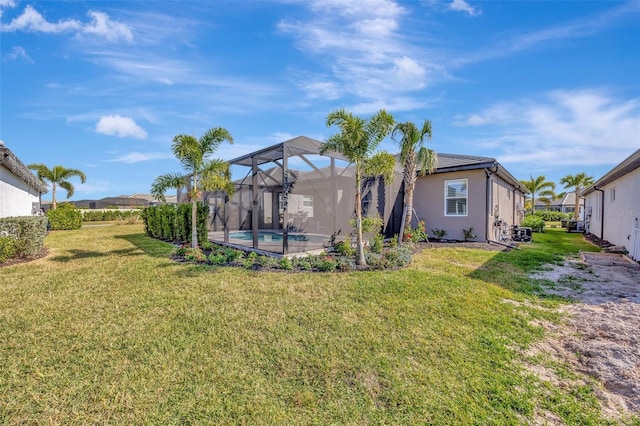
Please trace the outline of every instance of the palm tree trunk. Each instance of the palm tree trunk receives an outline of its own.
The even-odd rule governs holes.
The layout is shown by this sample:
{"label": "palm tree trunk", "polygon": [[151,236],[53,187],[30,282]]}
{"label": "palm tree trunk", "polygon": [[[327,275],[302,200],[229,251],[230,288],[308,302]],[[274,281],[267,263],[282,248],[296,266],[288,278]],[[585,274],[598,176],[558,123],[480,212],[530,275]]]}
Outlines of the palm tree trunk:
{"label": "palm tree trunk", "polygon": [[198,248],[197,222],[197,186],[196,182],[197,176],[195,171],[193,175],[192,194],[192,248]]}
{"label": "palm tree trunk", "polygon": [[580,187],[576,187],[575,191],[575,195],[574,214],[574,220],[579,220],[579,197],[581,190],[581,188]]}
{"label": "palm tree trunk", "polygon": [[362,216],[361,193],[361,180],[359,168],[359,165],[356,165],[356,190],[355,201],[356,223],[356,247],[357,253],[356,264],[364,266],[366,265],[366,260],[364,256],[363,240],[362,229]]}
{"label": "palm tree trunk", "polygon": [[54,182],[52,182],[52,198],[51,209],[55,210],[57,208],[56,195],[56,183]]}
{"label": "palm tree trunk", "polygon": [[411,182],[408,186],[405,195],[405,202],[407,213],[407,219],[405,223],[405,229],[410,231],[411,227],[413,214],[413,202],[414,194],[415,182]]}

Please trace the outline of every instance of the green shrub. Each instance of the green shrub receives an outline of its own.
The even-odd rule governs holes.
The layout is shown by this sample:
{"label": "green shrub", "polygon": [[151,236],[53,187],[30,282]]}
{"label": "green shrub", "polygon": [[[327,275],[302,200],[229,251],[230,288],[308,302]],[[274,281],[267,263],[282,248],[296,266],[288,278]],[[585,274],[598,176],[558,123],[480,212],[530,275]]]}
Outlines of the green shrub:
{"label": "green shrub", "polygon": [[382,251],[383,245],[383,238],[384,238],[382,234],[375,234],[369,242],[369,246],[371,251],[375,253],[379,253]]}
{"label": "green shrub", "polygon": [[52,230],[69,230],[80,229],[82,225],[82,214],[80,210],[74,208],[64,207],[53,210],[49,210],[46,214],[49,221],[51,231]]}
{"label": "green shrub", "polygon": [[306,258],[294,258],[293,263],[294,267],[309,271],[313,269],[311,262]]}
{"label": "green shrub", "polygon": [[352,256],[355,254],[355,250],[352,246],[351,242],[351,238],[347,235],[344,240],[337,243],[334,247],[337,252],[343,256]]}
{"label": "green shrub", "polygon": [[475,228],[471,227],[468,229],[463,229],[463,235],[464,241],[468,241],[472,240],[476,238],[476,233],[475,235],[473,231],[474,229]]}
{"label": "green shrub", "polygon": [[531,227],[533,232],[543,232],[545,224],[544,220],[540,217],[536,215],[527,215],[521,223],[521,227]]}
{"label": "green shrub", "polygon": [[[169,241],[182,242],[191,241],[191,204],[187,204],[173,205],[167,204],[158,206],[151,206],[144,209],[142,215],[144,221],[146,234],[153,238]],[[208,204],[198,203],[197,208],[197,225],[198,241],[208,241],[206,220],[208,216],[209,208]]]}
{"label": "green shrub", "polygon": [[261,255],[257,258],[255,263],[262,267],[263,268],[272,268],[277,266],[279,261],[275,258],[270,256],[262,255]]}
{"label": "green shrub", "polygon": [[197,248],[190,247],[185,250],[185,252],[184,256],[185,260],[193,262],[205,262],[207,259],[205,254],[198,248]]}
{"label": "green shrub", "polygon": [[0,236],[0,263],[4,263],[7,260],[15,257],[18,251],[18,242],[15,238],[8,236]]}
{"label": "green shrub", "polygon": [[331,256],[327,256],[320,260],[320,261],[317,266],[320,271],[325,272],[331,272],[335,270],[337,266],[337,262],[330,257]]}
{"label": "green shrub", "polygon": [[229,262],[230,263],[234,261],[243,257],[244,255],[244,251],[235,249],[226,247],[227,248],[223,248],[223,252],[226,257],[228,263]]}
{"label": "green shrub", "polygon": [[543,221],[548,222],[553,221],[558,222],[564,220],[571,220],[573,217],[573,213],[564,213],[555,211],[546,210],[542,211],[535,211],[534,215],[541,218]]}
{"label": "green shrub", "polygon": [[411,228],[405,231],[403,235],[403,241],[412,242],[416,242],[425,241],[429,238],[427,238],[426,228],[424,222],[421,220],[416,228]]}
{"label": "green shrub", "polygon": [[435,239],[441,240],[442,239],[446,236],[447,232],[448,231],[436,228],[431,230],[435,237]]}
{"label": "green shrub", "polygon": [[47,223],[48,221],[46,216],[24,216],[20,217],[0,218],[0,235],[11,237],[16,241],[17,249],[15,256],[22,257],[32,257],[38,254],[43,250],[44,244],[44,240],[47,230]]}
{"label": "green shrub", "polygon": [[281,258],[279,262],[279,267],[284,270],[293,270],[294,268],[293,262],[288,258]]}
{"label": "green shrub", "polygon": [[225,255],[217,253],[213,253],[208,256],[208,262],[213,265],[224,265],[227,263],[227,259]]}

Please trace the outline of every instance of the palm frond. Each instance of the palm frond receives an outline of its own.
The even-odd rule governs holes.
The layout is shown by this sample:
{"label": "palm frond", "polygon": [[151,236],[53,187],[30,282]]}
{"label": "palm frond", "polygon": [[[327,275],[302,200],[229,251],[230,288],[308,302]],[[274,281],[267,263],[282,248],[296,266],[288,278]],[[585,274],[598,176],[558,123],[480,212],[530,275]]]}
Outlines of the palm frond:
{"label": "palm frond", "polygon": [[393,155],[385,151],[380,151],[368,158],[363,165],[363,172],[365,176],[375,177],[376,176],[382,176],[386,183],[392,183],[395,179],[396,160]]}
{"label": "palm frond", "polygon": [[67,194],[67,199],[73,196],[75,188],[74,187],[70,182],[62,180],[57,182],[57,185],[62,188],[66,190]]}

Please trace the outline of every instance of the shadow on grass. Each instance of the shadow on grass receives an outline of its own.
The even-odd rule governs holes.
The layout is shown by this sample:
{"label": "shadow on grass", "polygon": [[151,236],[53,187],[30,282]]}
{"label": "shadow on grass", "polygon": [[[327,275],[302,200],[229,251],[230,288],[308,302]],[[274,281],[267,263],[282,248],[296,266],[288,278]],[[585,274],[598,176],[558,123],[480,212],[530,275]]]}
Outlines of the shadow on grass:
{"label": "shadow on grass", "polygon": [[120,239],[124,239],[149,256],[159,258],[168,258],[174,248],[172,244],[154,239],[149,237],[143,233],[134,234],[118,235],[114,238]]}
{"label": "shadow on grass", "polygon": [[599,251],[598,247],[586,241],[581,234],[570,234],[560,230],[551,229],[543,233],[534,233],[534,242],[520,245],[520,250],[513,250],[500,252],[494,256],[487,262],[469,274],[469,277],[496,284],[511,291],[561,300],[558,296],[545,295],[544,288],[551,283],[545,280],[530,278],[529,275],[535,271],[543,270],[546,265],[561,264],[567,257],[576,255],[581,251]]}
{"label": "shadow on grass", "polygon": [[67,250],[68,255],[59,255],[51,258],[52,261],[65,263],[66,262],[90,258],[96,258],[116,255],[117,256],[138,256],[143,254],[136,248],[130,248],[126,249],[114,250],[108,252],[104,252],[85,250],[77,249]]}

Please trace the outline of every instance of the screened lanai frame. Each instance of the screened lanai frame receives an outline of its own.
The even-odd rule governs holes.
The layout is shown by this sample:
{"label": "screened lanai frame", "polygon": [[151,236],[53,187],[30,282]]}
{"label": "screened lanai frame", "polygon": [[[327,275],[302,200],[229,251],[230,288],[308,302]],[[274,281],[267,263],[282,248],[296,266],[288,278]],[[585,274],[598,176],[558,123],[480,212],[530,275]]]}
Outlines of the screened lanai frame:
{"label": "screened lanai frame", "polygon": [[[234,177],[236,192],[229,199],[220,193],[209,194],[208,200],[211,213],[209,237],[212,241],[242,248],[282,255],[320,251],[351,234],[354,228],[348,223],[354,216],[355,207],[354,166],[339,154],[331,153],[320,155],[321,141],[302,136],[247,154],[229,161]],[[363,203],[365,212],[376,208],[382,217],[389,216],[394,203],[386,206],[380,195],[385,189],[384,182],[380,187],[378,179],[373,179],[363,191]],[[393,190],[398,190],[397,181]],[[240,177],[235,179],[236,171]]]}

